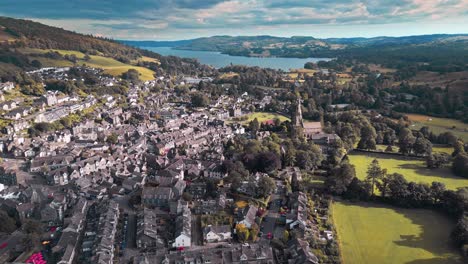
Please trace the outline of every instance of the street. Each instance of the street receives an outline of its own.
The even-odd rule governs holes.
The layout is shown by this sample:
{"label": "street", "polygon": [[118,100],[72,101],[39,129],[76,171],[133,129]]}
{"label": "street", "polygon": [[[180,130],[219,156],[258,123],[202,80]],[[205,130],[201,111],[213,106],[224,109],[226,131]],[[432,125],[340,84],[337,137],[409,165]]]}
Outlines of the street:
{"label": "street", "polygon": [[272,234],[272,238],[277,237],[281,239],[284,228],[280,226],[276,225],[277,220],[280,216],[278,212],[280,208],[282,199],[286,190],[284,184],[280,181],[276,181],[276,185],[277,187],[276,192],[271,195],[268,213],[264,218],[261,225],[261,232],[263,232],[262,238],[268,238],[268,233]]}

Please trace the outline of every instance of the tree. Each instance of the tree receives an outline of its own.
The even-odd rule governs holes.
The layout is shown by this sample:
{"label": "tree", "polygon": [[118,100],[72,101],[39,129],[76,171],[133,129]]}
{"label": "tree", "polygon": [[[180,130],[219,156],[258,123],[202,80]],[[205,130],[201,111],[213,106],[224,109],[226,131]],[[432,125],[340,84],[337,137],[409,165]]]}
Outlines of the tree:
{"label": "tree", "polygon": [[130,69],[126,72],[122,73],[122,78],[126,80],[133,81],[139,81],[139,79],[140,73],[135,69]]}
{"label": "tree", "polygon": [[258,132],[260,128],[260,124],[257,118],[253,119],[249,124],[249,128],[253,136],[255,136],[257,132]]}
{"label": "tree", "polygon": [[290,233],[286,230],[284,230],[283,234],[283,238],[282,238],[284,243],[287,243],[288,242],[290,237]]}
{"label": "tree", "polygon": [[410,154],[412,150],[413,146],[413,145],[415,142],[415,138],[412,133],[408,128],[404,128],[400,131],[399,135],[399,139],[398,143],[399,147],[399,152],[405,154]]}
{"label": "tree", "polygon": [[5,233],[11,233],[16,230],[16,226],[15,221],[13,218],[8,215],[8,213],[3,210],[0,210],[0,222],[2,223],[0,226],[0,232]]}
{"label": "tree", "polygon": [[363,149],[376,149],[376,137],[377,135],[375,129],[372,125],[368,124],[361,128],[361,138],[358,144],[358,148]]}
{"label": "tree", "polygon": [[366,180],[371,183],[370,184],[371,191],[371,195],[374,196],[374,193],[376,185],[379,184],[379,181],[384,178],[385,175],[387,170],[385,169],[381,169],[381,168],[377,159],[374,159],[370,165],[369,166],[367,171],[367,175]]}
{"label": "tree", "polygon": [[409,195],[408,188],[408,183],[406,180],[403,176],[403,175],[397,173],[393,173],[386,176],[383,180],[387,189],[386,194],[390,199],[398,204],[403,205],[405,204],[405,201]]}
{"label": "tree", "polygon": [[434,153],[436,154],[432,154],[426,157],[426,165],[427,167],[432,169],[435,168],[439,168],[445,164],[448,164],[450,160],[450,156],[448,154],[444,153]]}
{"label": "tree", "polygon": [[256,241],[259,233],[259,227],[255,222],[251,227],[249,234],[250,240],[252,241]]}
{"label": "tree", "polygon": [[261,178],[258,183],[258,190],[257,188],[258,194],[262,197],[266,197],[273,193],[275,189],[276,185],[275,181],[271,178],[267,176],[265,176]]}
{"label": "tree", "polygon": [[239,241],[244,242],[248,241],[250,234],[249,229],[243,224],[237,224],[236,227],[236,233],[239,240]]}
{"label": "tree", "polygon": [[269,173],[281,167],[281,162],[279,156],[272,152],[260,152],[255,159],[256,161],[256,167],[257,171],[266,172],[264,173]]}
{"label": "tree", "polygon": [[454,158],[452,166],[452,170],[454,173],[455,174],[462,177],[468,178],[468,155],[463,153],[460,153]]}
{"label": "tree", "polygon": [[295,148],[292,145],[287,148],[284,158],[284,162],[286,166],[294,166],[294,165],[296,162],[296,152]]}
{"label": "tree", "polygon": [[345,194],[345,198],[350,199],[366,200],[370,197],[369,190],[371,189],[370,184],[369,182],[365,181],[360,181],[356,176],[351,182],[349,185]]}
{"label": "tree", "polygon": [[354,165],[347,162],[343,162],[343,163],[339,165],[332,169],[330,177],[329,175],[325,181],[325,185],[329,191],[335,194],[340,195],[346,192],[349,185],[352,181],[356,174],[355,171]]}
{"label": "tree", "polygon": [[306,151],[302,150],[298,150],[296,153],[296,158],[297,162],[296,164],[302,169],[309,170],[311,169],[313,165],[312,160],[311,160],[309,155]]}
{"label": "tree", "polygon": [[453,147],[454,147],[454,152],[453,150],[452,156],[454,157],[461,153],[464,154],[465,154],[465,151],[463,142],[459,140],[457,140]]}
{"label": "tree", "polygon": [[416,138],[416,139],[413,145],[413,149],[416,154],[419,155],[430,155],[432,152],[432,143],[428,140],[421,134]]}
{"label": "tree", "polygon": [[111,133],[107,138],[106,142],[112,144],[116,144],[118,141],[118,135],[115,133]]}
{"label": "tree", "polygon": [[193,93],[191,97],[191,102],[193,107],[204,107],[208,105],[209,105],[209,99],[206,95],[199,92],[195,92],[197,93]]}

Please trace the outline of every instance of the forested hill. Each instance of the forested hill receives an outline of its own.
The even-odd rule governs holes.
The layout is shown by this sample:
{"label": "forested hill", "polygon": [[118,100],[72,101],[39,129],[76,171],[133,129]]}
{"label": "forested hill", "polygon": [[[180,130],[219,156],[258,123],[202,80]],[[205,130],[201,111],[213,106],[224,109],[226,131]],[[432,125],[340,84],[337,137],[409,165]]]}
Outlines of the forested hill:
{"label": "forested hill", "polygon": [[101,38],[89,35],[85,35],[27,20],[4,17],[0,17],[0,81],[11,78],[19,72],[32,70],[44,67],[86,65],[107,70],[108,73],[118,76],[124,71],[131,69],[136,69],[147,79],[153,79],[155,74],[175,74],[179,73],[191,75],[202,74],[206,71],[212,71],[210,67],[200,64],[197,60],[167,56],[162,56],[156,53],[123,44],[114,40]]}
{"label": "forested hill", "polygon": [[73,50],[93,55],[101,54],[107,57],[112,57],[120,61],[135,59],[141,55],[135,48],[126,46],[108,39],[103,39],[80,34],[55,27],[48,26],[43,24],[27,20],[16,19],[4,17],[0,17],[0,26],[3,27],[3,31],[12,37],[11,41],[15,40],[14,46],[19,47],[25,47],[43,49],[50,49]]}

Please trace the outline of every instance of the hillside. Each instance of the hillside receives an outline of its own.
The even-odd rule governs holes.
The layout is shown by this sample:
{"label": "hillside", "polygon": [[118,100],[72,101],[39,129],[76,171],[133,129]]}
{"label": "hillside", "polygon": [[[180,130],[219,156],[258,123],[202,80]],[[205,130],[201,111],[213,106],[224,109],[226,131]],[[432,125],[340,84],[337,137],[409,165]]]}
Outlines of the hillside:
{"label": "hillside", "polygon": [[0,17],[0,62],[2,66],[0,70],[0,80],[9,80],[19,72],[33,70],[38,68],[55,66],[60,67],[82,65],[104,69],[106,73],[116,76],[119,76],[130,69],[135,69],[139,71],[141,80],[148,80],[153,79],[155,74],[176,73],[196,74],[200,71],[211,70],[192,59],[183,59],[175,57],[165,57],[153,52],[125,45],[115,41],[77,33],[27,20]]}

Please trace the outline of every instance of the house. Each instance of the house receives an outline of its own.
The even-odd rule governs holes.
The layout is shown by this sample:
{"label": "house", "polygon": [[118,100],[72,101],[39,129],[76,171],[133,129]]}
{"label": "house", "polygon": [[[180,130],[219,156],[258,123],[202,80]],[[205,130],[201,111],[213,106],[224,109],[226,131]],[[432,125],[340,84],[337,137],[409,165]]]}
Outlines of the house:
{"label": "house", "polygon": [[23,203],[16,206],[16,210],[18,213],[19,218],[21,222],[23,222],[27,219],[32,217],[34,210],[34,205],[31,203]]}
{"label": "house", "polygon": [[0,183],[5,185],[12,186],[17,184],[17,179],[16,172],[12,170],[6,169],[4,167],[0,167]]}
{"label": "house", "polygon": [[68,109],[63,107],[59,107],[48,111],[44,113],[41,113],[36,116],[34,120],[37,123],[44,122],[51,123],[60,119],[66,116],[70,113]]}
{"label": "house", "polygon": [[145,205],[152,206],[160,207],[169,208],[169,204],[172,199],[173,201],[174,195],[173,191],[171,187],[163,187],[157,186],[159,187],[144,187],[142,193],[142,200]]}
{"label": "house", "polygon": [[231,227],[228,225],[214,225],[216,226],[208,225],[210,226],[206,226],[203,230],[203,238],[206,244],[207,243],[211,243],[229,241],[232,237],[231,231]]}
{"label": "house", "polygon": [[230,117],[237,117],[242,115],[242,110],[239,108],[235,106],[229,109],[229,113]]}
{"label": "house", "polygon": [[7,113],[5,115],[6,118],[16,120],[20,119],[20,118],[28,115],[32,109],[31,107],[20,107],[15,109],[14,109]]}
{"label": "house", "polygon": [[176,248],[187,248],[191,246],[191,226],[192,218],[191,213],[189,209],[185,209],[179,216],[178,215],[175,221],[175,228],[174,243],[171,245]]}
{"label": "house", "polygon": [[158,226],[160,226],[159,221],[160,220],[157,216],[155,210],[147,209],[146,208],[137,216],[137,229],[136,238],[137,248],[142,249],[162,247],[164,246],[164,241],[159,234]]}
{"label": "house", "polygon": [[146,252],[135,256],[133,264],[159,263],[170,264],[179,264],[183,263],[198,264],[218,263],[235,264],[247,263],[258,264],[275,264],[272,247],[267,243],[263,242],[261,243],[244,244],[242,245],[238,244],[227,247],[220,248],[216,247],[210,248],[203,247],[203,248],[188,251],[172,252],[154,252],[148,253]]}
{"label": "house", "polygon": [[237,221],[238,224],[242,224],[246,227],[250,229],[251,228],[254,223],[255,225],[256,216],[258,209],[258,208],[252,205],[250,205],[246,207],[238,210]]}
{"label": "house", "polygon": [[185,181],[178,179],[173,186],[173,192],[175,196],[175,197],[180,198],[182,195],[186,187],[186,185]]}
{"label": "house", "polygon": [[0,91],[9,91],[15,88],[15,84],[12,82],[6,82],[4,83],[0,83]]}
{"label": "house", "polygon": [[296,238],[288,242],[287,247],[284,251],[286,260],[288,264],[318,264],[319,262],[318,258],[313,254],[310,247],[308,242],[303,240],[299,238]]}
{"label": "house", "polygon": [[286,167],[286,168],[278,172],[278,176],[277,177],[284,180],[287,180],[288,182],[292,182],[293,180],[294,179],[298,181],[302,181],[302,175],[301,171],[299,167]]}
{"label": "house", "polygon": [[48,106],[52,106],[57,104],[58,103],[56,93],[57,95],[57,92],[49,91],[48,90],[47,94],[43,95],[42,98]]}
{"label": "house", "polygon": [[316,134],[313,134],[308,138],[314,142],[314,144],[325,146],[329,146],[327,145],[333,144],[338,140],[341,138],[336,134],[320,133]]}
{"label": "house", "polygon": [[286,215],[286,224],[290,230],[291,229],[298,228],[304,231],[309,229],[311,225],[308,219],[309,212],[307,203],[308,203],[307,195],[302,192],[297,192],[290,195],[289,199],[289,203],[290,213]]}
{"label": "house", "polygon": [[192,195],[194,199],[200,199],[204,197],[205,197],[207,190],[207,186],[206,182],[197,182],[195,183],[190,183],[186,188],[186,192],[187,192]]}
{"label": "house", "polygon": [[17,107],[17,105],[15,101],[9,100],[10,101],[1,102],[0,104],[0,108],[1,110],[5,110],[6,111],[11,110]]}

